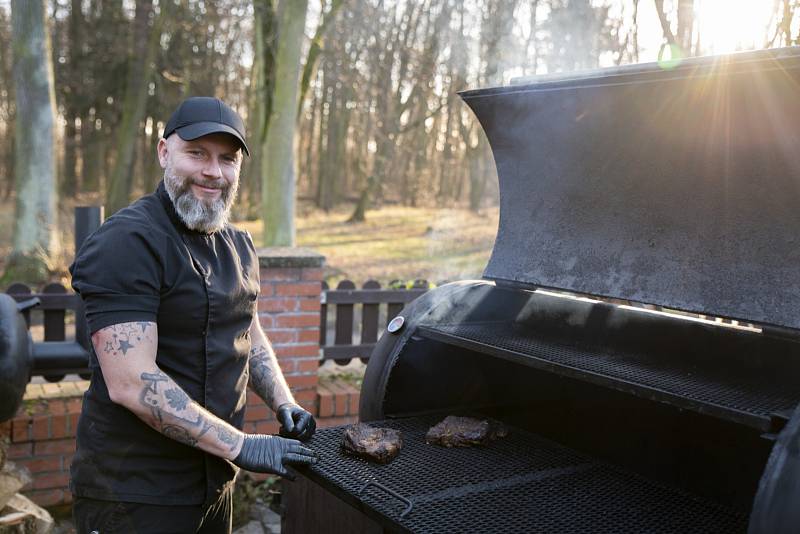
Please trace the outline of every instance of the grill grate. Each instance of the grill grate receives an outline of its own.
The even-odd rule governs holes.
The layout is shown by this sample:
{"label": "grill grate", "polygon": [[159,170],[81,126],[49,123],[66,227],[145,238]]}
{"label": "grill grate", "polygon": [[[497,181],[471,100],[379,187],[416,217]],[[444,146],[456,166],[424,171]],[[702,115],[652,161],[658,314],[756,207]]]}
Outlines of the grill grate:
{"label": "grill grate", "polygon": [[[676,363],[650,357],[646,354],[622,353],[573,346],[534,336],[529,332],[508,324],[464,324],[460,325],[441,325],[423,328],[423,332],[439,339],[442,334],[465,341],[536,358],[550,364],[554,364],[564,370],[568,368],[571,374],[582,374],[624,382],[626,391],[646,390],[646,396],[674,403],[684,403],[683,407],[692,408],[691,401],[702,404],[705,411],[733,420],[743,422],[764,430],[769,429],[769,419],[772,414],[794,409],[800,401],[800,388],[765,380],[754,374],[737,378],[730,376],[721,377],[701,368],[679,367]],[[484,347],[471,347],[480,350]]]}
{"label": "grill grate", "polygon": [[[746,517],[717,504],[653,482],[633,473],[578,453],[535,435],[513,428],[510,435],[483,448],[446,449],[424,443],[425,432],[441,418],[423,417],[382,421],[374,425],[399,429],[403,435],[404,446],[399,456],[389,465],[378,465],[344,455],[340,450],[343,427],[320,429],[308,445],[320,453],[321,461],[309,469],[311,477],[324,479],[340,491],[352,495],[397,526],[418,533],[495,532],[691,533],[733,533],[746,531]],[[412,502],[412,511],[400,518],[407,505],[374,486],[359,494],[368,482],[377,482]]]}

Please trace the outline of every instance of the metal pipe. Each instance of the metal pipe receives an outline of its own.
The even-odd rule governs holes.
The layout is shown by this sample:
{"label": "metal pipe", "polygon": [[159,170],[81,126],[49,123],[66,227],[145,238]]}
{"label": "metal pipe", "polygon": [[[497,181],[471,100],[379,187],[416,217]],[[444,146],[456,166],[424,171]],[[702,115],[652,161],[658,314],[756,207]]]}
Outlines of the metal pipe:
{"label": "metal pipe", "polygon": [[60,341],[58,342],[37,342],[33,343],[32,359],[33,363],[32,375],[60,375],[74,373],[84,373],[88,370],[89,352],[76,341]]}

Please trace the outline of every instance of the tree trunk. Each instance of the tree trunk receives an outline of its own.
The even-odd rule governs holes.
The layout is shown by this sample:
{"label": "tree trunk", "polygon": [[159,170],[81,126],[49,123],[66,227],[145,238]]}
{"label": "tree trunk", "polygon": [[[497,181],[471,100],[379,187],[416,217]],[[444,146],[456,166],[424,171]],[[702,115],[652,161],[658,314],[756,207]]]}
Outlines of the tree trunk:
{"label": "tree trunk", "polygon": [[73,197],[78,190],[78,130],[76,124],[79,118],[83,128],[83,121],[78,104],[81,99],[80,94],[83,90],[81,83],[81,78],[83,47],[83,30],[85,23],[81,9],[81,0],[71,0],[68,30],[69,44],[67,49],[68,57],[66,80],[65,87],[61,90],[66,93],[63,100],[65,121],[63,167],[64,171],[61,177],[61,193],[66,197]]}
{"label": "tree trunk", "polygon": [[262,0],[254,3],[255,19],[253,48],[254,46],[254,57],[251,76],[254,86],[249,110],[248,125],[251,137],[251,155],[244,170],[244,174],[246,182],[247,198],[245,206],[245,219],[254,220],[258,218],[260,201],[262,193],[262,160],[263,146],[267,129],[267,121],[273,95],[273,73],[275,54],[275,13],[272,0]]}
{"label": "tree trunk", "polygon": [[106,214],[111,215],[128,204],[132,186],[132,177],[137,141],[140,131],[140,124],[144,117],[146,104],[148,85],[150,81],[151,66],[160,35],[156,24],[152,24],[154,16],[153,0],[139,0],[136,5],[136,12],[134,24],[134,48],[125,91],[122,120],[117,129],[116,144],[116,158],[107,193]]}
{"label": "tree trunk", "polygon": [[44,281],[48,275],[48,263],[58,252],[58,239],[56,227],[56,166],[54,146],[55,102],[50,40],[46,29],[44,0],[13,0],[12,7],[14,74],[17,116],[25,119],[16,121],[15,141],[16,147],[15,171],[17,194],[13,249],[4,277],[6,284],[13,278],[35,282]]}
{"label": "tree trunk", "polygon": [[300,68],[300,57],[308,0],[293,0],[282,2],[279,9],[279,39],[275,62],[275,91],[263,153],[264,182],[262,192],[262,216],[264,227],[264,246],[294,246],[295,230],[294,224],[295,202],[294,138],[296,124],[296,111],[298,92],[298,80]]}
{"label": "tree trunk", "polygon": [[331,6],[328,12],[322,15],[314,36],[311,41],[302,73],[299,92],[298,105],[298,116],[302,108],[303,103],[311,82],[312,76],[316,75],[319,55],[324,46],[323,41],[328,27],[335,18],[337,13],[343,5],[343,0],[331,0]]}
{"label": "tree trunk", "polygon": [[679,0],[678,5],[677,28],[676,37],[684,55],[689,56],[692,50],[693,35],[694,17],[694,0]]}
{"label": "tree trunk", "polygon": [[73,197],[77,191],[77,143],[77,137],[76,118],[72,109],[68,109],[66,115],[66,124],[64,130],[64,140],[63,173],[61,183],[61,194],[65,197]]}
{"label": "tree trunk", "polygon": [[366,218],[366,211],[370,204],[370,199],[375,196],[375,191],[379,185],[379,181],[374,173],[367,178],[367,184],[360,194],[354,210],[347,222],[351,223],[360,222],[364,222]]}
{"label": "tree trunk", "polygon": [[82,174],[82,191],[87,192],[100,192],[100,177],[103,172],[103,163],[105,155],[105,138],[103,132],[97,129],[95,123],[95,114],[91,114],[83,123],[81,129],[81,152],[83,157]]}

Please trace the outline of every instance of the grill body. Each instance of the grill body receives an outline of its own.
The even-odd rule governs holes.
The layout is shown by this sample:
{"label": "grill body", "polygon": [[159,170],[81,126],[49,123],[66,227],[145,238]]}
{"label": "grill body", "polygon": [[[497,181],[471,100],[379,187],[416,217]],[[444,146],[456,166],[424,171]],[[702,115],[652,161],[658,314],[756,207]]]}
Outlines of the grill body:
{"label": "grill body", "polygon": [[19,311],[36,303],[24,303],[18,304],[8,295],[0,294],[0,422],[10,419],[15,415],[24,395],[25,389],[30,377],[32,362],[32,341],[27,329],[24,318]]}
{"label": "grill body", "polygon": [[[323,458],[286,488],[286,532],[566,532],[763,533],[800,531],[795,502],[800,502],[800,294],[794,272],[800,262],[794,236],[800,204],[795,184],[800,168],[796,150],[800,72],[800,51],[782,50],[694,60],[673,71],[638,66],[461,94],[482,123],[492,146],[500,180],[501,210],[497,241],[483,280],[450,283],[425,294],[403,309],[403,328],[383,335],[369,361],[361,395],[360,419],[401,430],[405,447],[390,465],[374,465],[341,454],[341,429],[322,429],[310,444]],[[445,449],[424,443],[425,431],[448,414],[499,419],[512,429],[508,437],[475,449]]]}

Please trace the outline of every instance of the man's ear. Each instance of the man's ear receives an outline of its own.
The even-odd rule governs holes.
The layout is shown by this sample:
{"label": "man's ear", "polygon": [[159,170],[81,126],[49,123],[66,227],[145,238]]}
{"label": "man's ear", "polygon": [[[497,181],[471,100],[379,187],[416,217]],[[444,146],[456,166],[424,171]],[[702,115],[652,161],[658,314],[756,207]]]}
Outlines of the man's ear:
{"label": "man's ear", "polygon": [[167,140],[161,137],[157,145],[157,153],[160,165],[162,169],[165,169],[167,164],[168,158],[168,151]]}

